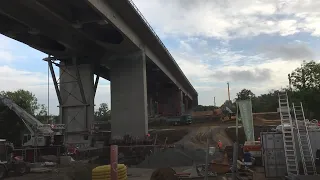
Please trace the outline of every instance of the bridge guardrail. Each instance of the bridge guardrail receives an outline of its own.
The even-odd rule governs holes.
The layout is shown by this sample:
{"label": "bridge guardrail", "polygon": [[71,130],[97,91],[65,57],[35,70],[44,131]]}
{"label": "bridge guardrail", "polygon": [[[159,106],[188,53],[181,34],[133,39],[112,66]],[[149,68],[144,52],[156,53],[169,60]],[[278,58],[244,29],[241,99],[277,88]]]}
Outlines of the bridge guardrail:
{"label": "bridge guardrail", "polygon": [[[182,71],[175,60],[171,54],[160,39],[159,37],[151,26],[139,10],[132,0],[128,0],[128,1],[131,5],[136,11],[140,16],[145,23],[157,39],[158,41],[162,46],[173,61],[177,66],[180,71],[182,72],[183,76],[187,79],[188,83],[192,86],[190,82],[189,82],[187,78]],[[194,89],[193,86],[192,88]]]}

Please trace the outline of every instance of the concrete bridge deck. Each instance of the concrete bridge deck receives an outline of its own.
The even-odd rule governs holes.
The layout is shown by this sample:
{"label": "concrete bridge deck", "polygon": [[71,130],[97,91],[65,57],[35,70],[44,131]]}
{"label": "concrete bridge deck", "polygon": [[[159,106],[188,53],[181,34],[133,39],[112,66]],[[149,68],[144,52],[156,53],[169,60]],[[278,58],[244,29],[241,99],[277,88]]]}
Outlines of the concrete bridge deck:
{"label": "concrete bridge deck", "polygon": [[[59,102],[61,121],[68,125],[67,133],[72,134],[87,133],[93,120],[94,100],[98,79],[94,83],[93,74],[111,81],[112,130],[115,136],[127,133],[141,136],[147,132],[147,115],[151,110],[154,102],[165,104],[176,104],[172,101],[179,101],[175,107],[188,109],[197,104],[198,94],[181,70],[171,55],[151,28],[138,11],[132,2],[127,0],[27,0],[5,0],[0,2],[0,33],[19,41],[50,55],[47,59],[49,66],[55,64],[60,67],[60,82],[54,73],[53,78]],[[139,128],[134,129],[129,125],[123,125],[133,123]],[[69,141],[82,141],[76,138]],[[84,134],[84,140],[89,139]],[[169,105],[166,109],[172,109]]]}

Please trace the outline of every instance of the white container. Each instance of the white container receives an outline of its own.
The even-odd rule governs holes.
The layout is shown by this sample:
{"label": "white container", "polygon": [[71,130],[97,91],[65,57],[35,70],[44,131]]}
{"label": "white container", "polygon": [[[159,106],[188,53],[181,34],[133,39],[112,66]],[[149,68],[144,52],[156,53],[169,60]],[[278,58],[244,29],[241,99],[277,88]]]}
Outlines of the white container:
{"label": "white container", "polygon": [[[287,170],[286,169],[286,165],[284,149],[283,142],[282,133],[276,132],[278,133],[272,132],[263,132],[261,133],[262,153],[262,157],[263,163],[265,170],[265,176],[268,178],[282,177],[285,176]],[[310,142],[312,149],[314,158],[316,157],[316,153],[317,149],[320,149],[320,131],[309,131]],[[297,132],[298,131],[294,130],[294,134],[296,149],[296,157],[299,162],[301,158],[299,145],[297,137]]]}
{"label": "white container", "polygon": [[214,147],[209,147],[209,155],[211,155],[212,156],[215,152],[216,148]]}

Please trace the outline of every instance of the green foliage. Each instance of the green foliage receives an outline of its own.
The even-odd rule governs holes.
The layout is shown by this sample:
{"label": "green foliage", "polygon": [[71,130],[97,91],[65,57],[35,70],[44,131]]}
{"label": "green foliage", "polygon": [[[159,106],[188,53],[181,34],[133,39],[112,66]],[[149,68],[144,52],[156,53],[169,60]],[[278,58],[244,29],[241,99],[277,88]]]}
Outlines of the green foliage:
{"label": "green foliage", "polygon": [[298,68],[293,71],[290,75],[290,80],[294,88],[297,90],[316,89],[320,90],[320,64],[313,61],[309,61],[311,62],[303,62],[303,64]]}
{"label": "green foliage", "polygon": [[244,100],[248,99],[256,97],[255,96],[254,92],[253,94],[251,90],[247,89],[243,89],[238,93],[237,94],[237,98],[235,99],[240,100]]}
{"label": "green foliage", "polygon": [[109,121],[111,118],[111,111],[110,111],[107,103],[101,103],[97,111],[95,111],[94,116],[95,114],[95,119],[98,121]]}
{"label": "green foliage", "polygon": [[[1,120],[0,127],[0,138],[2,137],[6,137],[10,141],[17,145],[21,143],[19,142],[20,136],[20,132],[26,128],[18,116],[12,111],[11,111],[6,107],[0,104],[0,113],[1,111],[0,117],[2,121]],[[30,92],[25,90],[19,89],[19,90],[11,92],[12,91],[4,91],[0,92],[0,94],[9,98],[32,115],[35,115],[35,113],[39,107],[37,101],[37,99],[34,94]]]}
{"label": "green foliage", "polygon": [[19,90],[11,92],[12,91],[4,91],[0,92],[0,94],[11,99],[12,100],[18,105],[32,115],[35,115],[36,111],[37,110],[39,109],[39,105],[38,104],[37,99],[34,94],[30,92],[25,90],[19,89]]}
{"label": "green foliage", "polygon": [[213,110],[219,108],[215,106],[207,106],[199,105],[197,106],[192,110],[197,111],[208,111]]}
{"label": "green foliage", "polygon": [[304,107],[305,113],[306,116],[311,119],[311,118],[315,118],[319,119],[320,117],[320,112],[318,111],[318,107],[320,104],[320,63],[317,63],[313,61],[309,61],[311,62],[303,62],[303,64],[298,68],[293,71],[290,75],[290,79],[289,79],[291,82],[293,87],[292,92],[290,92],[291,101],[297,103],[302,102]]}
{"label": "green foliage", "polygon": [[[320,111],[317,110],[320,104],[320,64],[313,61],[308,62],[303,62],[301,67],[295,69],[289,76],[289,81],[291,82],[293,89],[283,89],[280,91],[287,91],[289,99],[290,106],[292,106],[292,103],[299,104],[302,102],[306,118],[312,119],[313,118],[320,119]],[[250,90],[244,89],[237,94],[237,99],[247,99],[251,96],[253,108],[253,112],[275,112],[278,107],[278,96],[279,90],[273,90],[266,94],[255,97],[253,93]]]}

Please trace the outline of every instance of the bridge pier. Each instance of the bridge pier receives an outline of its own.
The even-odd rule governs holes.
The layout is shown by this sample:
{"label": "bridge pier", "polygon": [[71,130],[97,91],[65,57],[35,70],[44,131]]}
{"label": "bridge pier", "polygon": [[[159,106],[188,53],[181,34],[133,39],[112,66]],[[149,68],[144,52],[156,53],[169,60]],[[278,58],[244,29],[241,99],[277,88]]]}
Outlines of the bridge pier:
{"label": "bridge pier", "polygon": [[113,139],[116,138],[122,137],[127,134],[135,137],[144,138],[148,131],[147,91],[146,70],[146,57],[143,51],[135,54],[124,57],[116,58],[111,64],[110,76],[111,86],[111,135]]}
{"label": "bridge pier", "polygon": [[183,112],[184,114],[183,101],[183,94],[181,90],[179,89],[174,85],[171,86],[173,87],[167,87],[162,89],[158,94],[158,113],[163,115],[166,116],[180,116]]}
{"label": "bridge pier", "polygon": [[60,118],[60,123],[65,124],[65,144],[76,144],[80,146],[89,146],[91,139],[90,135],[91,125],[94,119],[94,100],[95,92],[94,77],[93,66],[89,64],[78,64],[75,57],[72,62],[67,61],[65,62],[61,60],[59,64],[55,63],[60,69],[60,81],[57,80],[52,67],[53,61],[49,60],[48,63],[51,71],[52,77],[57,95],[59,104]]}

